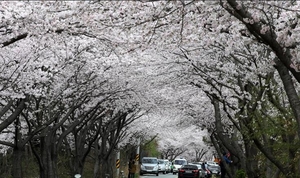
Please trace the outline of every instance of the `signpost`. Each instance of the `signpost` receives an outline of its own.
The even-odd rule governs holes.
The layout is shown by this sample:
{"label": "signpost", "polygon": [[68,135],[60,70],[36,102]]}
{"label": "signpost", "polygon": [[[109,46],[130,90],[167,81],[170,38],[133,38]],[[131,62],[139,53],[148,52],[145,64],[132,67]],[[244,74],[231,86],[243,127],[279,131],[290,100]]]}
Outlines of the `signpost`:
{"label": "signpost", "polygon": [[116,170],[117,168],[116,176],[119,177],[120,169],[120,152],[121,151],[117,150],[117,153],[116,158],[117,156],[116,161]]}

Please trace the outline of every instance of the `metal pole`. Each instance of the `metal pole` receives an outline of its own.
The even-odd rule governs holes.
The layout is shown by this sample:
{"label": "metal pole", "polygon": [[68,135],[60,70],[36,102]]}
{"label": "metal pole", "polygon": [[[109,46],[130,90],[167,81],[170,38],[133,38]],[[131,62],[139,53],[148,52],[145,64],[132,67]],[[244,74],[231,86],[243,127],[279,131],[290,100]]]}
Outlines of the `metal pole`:
{"label": "metal pole", "polygon": [[140,170],[139,164],[140,156],[140,138],[138,138],[137,143],[137,148],[136,153],[135,164],[136,172],[139,172]]}
{"label": "metal pole", "polygon": [[117,169],[116,174],[117,178],[119,177],[120,169],[120,152],[121,151],[117,150],[116,159],[116,167]]}
{"label": "metal pole", "polygon": [[139,162],[140,152],[140,138],[138,138],[137,143],[136,157],[135,162],[137,166]]}
{"label": "metal pole", "polygon": [[140,138],[138,138],[138,142],[137,145],[138,143],[137,149],[137,153],[135,154],[139,155],[140,153]]}

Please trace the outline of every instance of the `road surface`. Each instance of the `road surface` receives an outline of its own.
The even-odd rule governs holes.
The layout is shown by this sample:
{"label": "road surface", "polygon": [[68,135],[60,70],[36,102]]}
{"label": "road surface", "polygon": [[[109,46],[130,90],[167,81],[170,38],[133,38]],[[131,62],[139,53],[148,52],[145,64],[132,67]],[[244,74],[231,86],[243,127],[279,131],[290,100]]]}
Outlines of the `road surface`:
{"label": "road surface", "polygon": [[141,178],[177,178],[178,177],[177,173],[176,175],[171,174],[173,173],[164,174],[160,173],[159,176],[157,176],[154,174],[145,174],[142,176],[139,177]]}

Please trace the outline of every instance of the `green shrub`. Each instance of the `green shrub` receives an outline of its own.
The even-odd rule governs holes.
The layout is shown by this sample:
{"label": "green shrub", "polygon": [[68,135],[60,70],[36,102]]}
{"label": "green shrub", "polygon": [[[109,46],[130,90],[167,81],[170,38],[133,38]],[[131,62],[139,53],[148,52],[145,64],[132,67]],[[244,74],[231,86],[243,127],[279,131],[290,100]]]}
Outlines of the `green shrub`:
{"label": "green shrub", "polygon": [[235,178],[246,178],[246,174],[244,170],[237,170],[235,174]]}

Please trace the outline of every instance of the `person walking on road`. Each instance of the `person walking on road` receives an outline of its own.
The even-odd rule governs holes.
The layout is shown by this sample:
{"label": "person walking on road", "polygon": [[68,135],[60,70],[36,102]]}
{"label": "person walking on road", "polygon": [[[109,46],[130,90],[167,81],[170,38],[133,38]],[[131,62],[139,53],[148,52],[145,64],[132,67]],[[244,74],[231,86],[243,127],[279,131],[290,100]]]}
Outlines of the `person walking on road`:
{"label": "person walking on road", "polygon": [[208,168],[207,162],[203,162],[201,166],[202,168],[206,173],[206,177],[208,178],[212,177],[210,170]]}
{"label": "person walking on road", "polygon": [[174,163],[172,162],[171,167],[171,171],[174,175],[173,171],[175,168]]}

